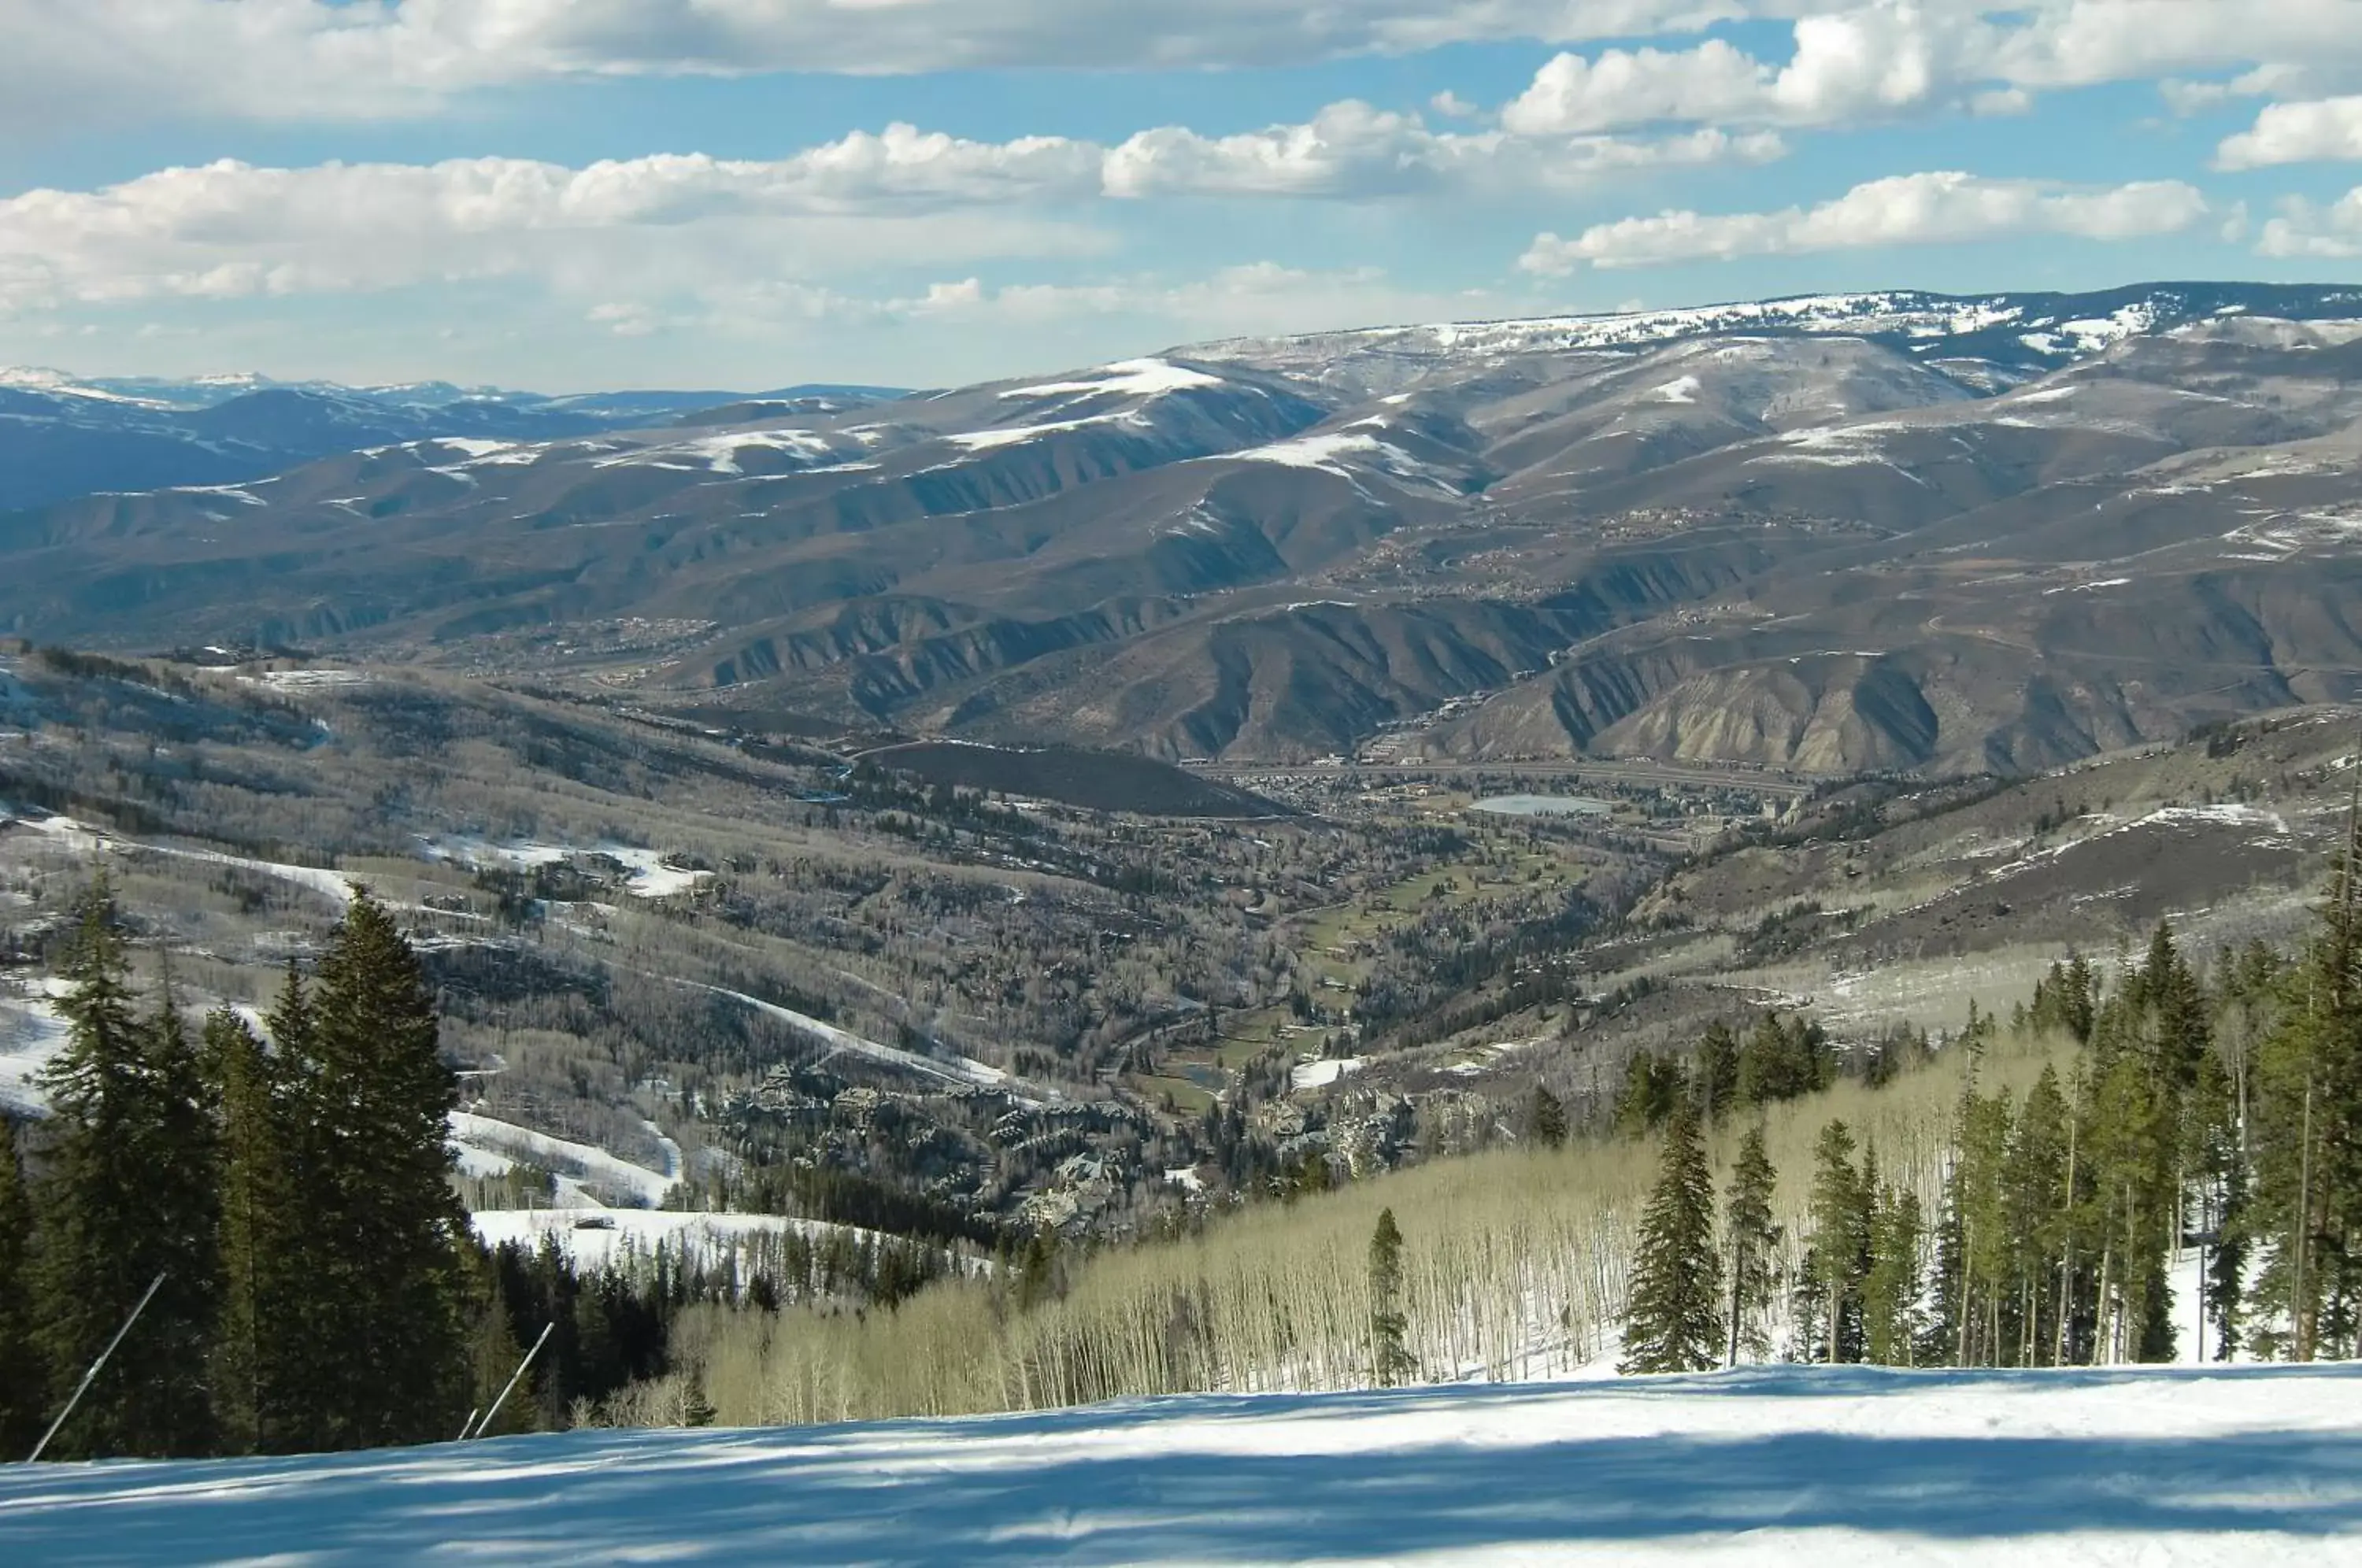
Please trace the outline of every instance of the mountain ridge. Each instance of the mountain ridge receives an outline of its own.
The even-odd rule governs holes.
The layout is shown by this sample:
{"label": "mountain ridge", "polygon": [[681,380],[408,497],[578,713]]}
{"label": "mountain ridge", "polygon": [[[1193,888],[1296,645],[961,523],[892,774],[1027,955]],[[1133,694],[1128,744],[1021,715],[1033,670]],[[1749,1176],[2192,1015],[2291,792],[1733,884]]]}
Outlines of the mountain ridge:
{"label": "mountain ridge", "polygon": [[82,498],[2,516],[0,624],[24,635],[111,644],[302,641],[799,709],[814,722],[986,740],[1116,746],[1160,756],[1297,762],[1368,749],[1474,760],[1628,755],[1834,772],[2043,767],[2267,705],[2355,696],[2362,646],[2337,604],[2362,583],[2362,287],[2169,282],[2080,294],[1871,292],[1648,312],[1221,340],[1069,372],[838,406],[822,392],[543,438],[502,429],[359,446],[259,480]]}

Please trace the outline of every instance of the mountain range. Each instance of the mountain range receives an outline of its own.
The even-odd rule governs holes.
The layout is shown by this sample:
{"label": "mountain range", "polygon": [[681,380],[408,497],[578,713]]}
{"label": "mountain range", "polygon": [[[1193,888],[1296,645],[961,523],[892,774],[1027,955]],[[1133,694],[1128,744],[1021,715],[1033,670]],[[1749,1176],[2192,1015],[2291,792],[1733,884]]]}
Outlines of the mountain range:
{"label": "mountain range", "polygon": [[[178,387],[127,382],[2,387],[0,626],[36,639],[143,649],[209,642],[311,646],[664,691],[670,701],[788,713],[817,724],[985,741],[1057,742],[1229,761],[1639,756],[1825,772],[2036,770],[2254,710],[2362,696],[2362,288],[2179,282],[2084,294],[1871,293],[1601,316],[1400,327],[1202,344],[1073,372],[902,396],[847,388],[548,399],[447,388]],[[155,478],[202,451],[228,467]]]}
{"label": "mountain range", "polygon": [[96,491],[230,482],[263,477],[307,460],[360,447],[447,436],[546,440],[663,421],[721,407],[771,413],[823,411],[897,394],[888,389],[810,386],[754,394],[717,391],[642,391],[556,396],[437,381],[360,388],[317,381],[282,382],[251,372],[182,379],[77,377],[53,368],[0,367],[0,512]]}

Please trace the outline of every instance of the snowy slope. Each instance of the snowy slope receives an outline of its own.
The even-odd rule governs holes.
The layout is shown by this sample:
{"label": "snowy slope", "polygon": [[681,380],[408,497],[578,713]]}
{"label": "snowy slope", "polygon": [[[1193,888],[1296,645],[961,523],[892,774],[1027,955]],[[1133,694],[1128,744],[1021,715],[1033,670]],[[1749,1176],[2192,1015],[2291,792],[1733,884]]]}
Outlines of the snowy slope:
{"label": "snowy slope", "polygon": [[583,1181],[594,1181],[646,1206],[658,1205],[679,1178],[677,1153],[671,1160],[674,1169],[660,1173],[622,1159],[602,1148],[562,1139],[495,1119],[456,1110],[448,1117],[452,1139],[458,1151],[462,1171],[485,1176],[506,1168],[509,1162],[526,1161],[560,1173],[560,1190],[574,1200],[570,1207],[596,1209],[603,1206],[579,1189]]}
{"label": "snowy slope", "polygon": [[0,1112],[22,1114],[42,1111],[47,1102],[35,1080],[51,1058],[65,1045],[68,1031],[49,998],[0,1000]]}
{"label": "snowy slope", "polygon": [[[838,1234],[860,1242],[893,1240],[881,1232],[829,1221],[757,1214],[656,1209],[609,1209],[596,1216],[598,1226],[582,1228],[587,1215],[579,1209],[480,1209],[469,1216],[474,1231],[488,1246],[512,1242],[536,1250],[546,1237],[581,1270],[597,1270],[628,1249],[646,1259],[661,1242],[675,1251],[710,1258],[743,1253],[749,1239],[793,1232],[815,1242]],[[980,1269],[988,1265],[979,1259],[970,1265]]]}
{"label": "snowy slope", "polygon": [[1040,1414],[824,1428],[657,1433],[590,1431],[358,1456],[0,1469],[0,1562],[45,1563],[268,1561],[330,1564],[447,1559],[528,1563],[631,1561],[914,1563],[1540,1562],[2173,1563],[2352,1561],[2362,1554],[2362,1367],[2174,1371],[1961,1374],[1782,1368],[1703,1377],[1304,1397],[1192,1397]]}

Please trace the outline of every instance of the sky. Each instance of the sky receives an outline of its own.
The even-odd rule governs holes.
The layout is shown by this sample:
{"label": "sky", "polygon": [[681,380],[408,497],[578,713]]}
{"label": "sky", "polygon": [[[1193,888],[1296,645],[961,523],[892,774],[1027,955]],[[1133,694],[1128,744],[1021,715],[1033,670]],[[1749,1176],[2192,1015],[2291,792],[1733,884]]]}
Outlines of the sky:
{"label": "sky", "polygon": [[652,386],[758,390],[819,381],[927,387],[1052,370],[1220,337],[1666,305],[1866,288],[2089,289],[2156,279],[2354,280],[2362,271],[2362,0],[0,0],[0,361],[104,376],[237,371],[370,383],[438,379],[555,392]]}

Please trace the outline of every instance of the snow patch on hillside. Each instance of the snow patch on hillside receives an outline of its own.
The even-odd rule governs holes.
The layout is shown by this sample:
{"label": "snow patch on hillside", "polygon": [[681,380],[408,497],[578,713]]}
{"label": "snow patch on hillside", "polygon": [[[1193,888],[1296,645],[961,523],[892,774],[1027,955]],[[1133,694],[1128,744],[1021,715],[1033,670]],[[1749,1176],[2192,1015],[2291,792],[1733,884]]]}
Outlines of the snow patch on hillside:
{"label": "snow patch on hillside", "polygon": [[586,1183],[596,1184],[650,1209],[661,1203],[680,1177],[676,1155],[671,1171],[657,1173],[595,1146],[559,1138],[497,1119],[456,1110],[448,1117],[452,1139],[466,1169],[474,1174],[495,1174],[509,1167],[497,1162],[530,1164],[559,1173],[560,1201],[572,1209],[599,1209],[605,1206],[582,1189]]}
{"label": "snow patch on hillside", "polygon": [[1011,1089],[1018,1082],[1003,1070],[966,1057],[924,1055],[872,1041],[796,1010],[728,988],[683,981],[698,989],[733,999],[829,1045],[831,1055],[840,1052],[910,1070],[954,1086],[1001,1089]]}
{"label": "snow patch on hillside", "polygon": [[32,999],[0,1000],[0,1110],[20,1114],[40,1112],[47,1101],[34,1080],[65,1044],[70,1031],[48,997]]}
{"label": "snow patch on hillside", "polygon": [[1291,1087],[1297,1091],[1326,1087],[1334,1084],[1343,1077],[1362,1070],[1366,1065],[1366,1057],[1318,1058],[1301,1062],[1291,1068]]}
{"label": "snow patch on hillside", "polygon": [[1220,377],[1173,364],[1162,359],[1149,358],[1119,361],[1099,368],[1093,379],[1038,384],[1002,391],[999,395],[1003,398],[1037,397],[1076,394],[1108,394],[1143,396],[1224,384]]}

